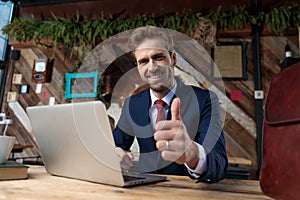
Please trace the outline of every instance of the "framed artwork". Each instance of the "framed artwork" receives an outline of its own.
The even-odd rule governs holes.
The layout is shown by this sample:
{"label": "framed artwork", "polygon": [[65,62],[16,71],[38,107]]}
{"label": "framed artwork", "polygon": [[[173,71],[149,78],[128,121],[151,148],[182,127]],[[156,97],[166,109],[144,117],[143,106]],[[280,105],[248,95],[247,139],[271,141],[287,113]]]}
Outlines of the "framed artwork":
{"label": "framed artwork", "polygon": [[211,55],[214,62],[211,69],[211,73],[213,78],[216,79],[231,79],[229,80],[236,79],[244,79],[244,81],[247,77],[246,61],[246,42],[243,41],[239,42],[218,42],[217,43],[214,47],[211,52],[212,55]]}
{"label": "framed artwork", "polygon": [[23,85],[19,85],[19,93],[22,94],[28,94],[29,92],[29,88],[31,87],[27,84],[21,84]]}
{"label": "framed artwork", "polygon": [[14,102],[18,100],[18,96],[17,92],[13,92],[15,91],[11,92],[13,91],[7,93],[7,102]]}
{"label": "framed artwork", "polygon": [[14,84],[21,85],[22,83],[22,74],[13,74],[12,84],[13,83]]}
{"label": "framed artwork", "polygon": [[72,73],[66,73],[65,77],[66,79],[66,83],[65,87],[64,98],[91,98],[96,97],[97,93],[98,77],[98,71],[94,71],[92,72]]}

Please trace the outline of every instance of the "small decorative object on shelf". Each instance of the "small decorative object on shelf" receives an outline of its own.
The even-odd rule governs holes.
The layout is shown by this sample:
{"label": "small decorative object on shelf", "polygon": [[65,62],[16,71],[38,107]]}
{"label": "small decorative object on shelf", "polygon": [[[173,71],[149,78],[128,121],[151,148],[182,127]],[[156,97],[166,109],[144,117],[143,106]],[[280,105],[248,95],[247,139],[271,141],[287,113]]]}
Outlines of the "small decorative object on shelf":
{"label": "small decorative object on shelf", "polygon": [[17,101],[18,97],[18,96],[17,92],[8,92],[7,97],[7,102],[13,102]]}
{"label": "small decorative object on shelf", "polygon": [[285,47],[285,58],[292,57],[292,53],[291,48],[288,42],[287,43]]}
{"label": "small decorative object on shelf", "polygon": [[34,64],[32,72],[32,81],[39,83],[43,83],[46,82],[46,77],[47,61],[49,59],[35,59],[34,62]]}
{"label": "small decorative object on shelf", "polygon": [[54,59],[50,60],[46,58],[37,58],[39,59],[35,59],[34,61],[32,73],[32,81],[37,82],[35,83],[40,83],[51,82],[52,70],[54,62]]}
{"label": "small decorative object on shelf", "polygon": [[29,92],[30,86],[27,84],[22,84],[24,85],[20,85],[19,88],[19,93],[22,94],[28,94]]}
{"label": "small decorative object on shelf", "polygon": [[22,84],[22,74],[13,74],[13,78],[12,83],[15,84],[19,85]]}
{"label": "small decorative object on shelf", "polygon": [[292,54],[291,45],[290,47],[288,40],[285,46],[285,50],[284,55],[285,55],[285,59],[281,61],[279,65],[280,65],[281,70],[283,70],[296,63],[300,61],[300,58],[294,58]]}

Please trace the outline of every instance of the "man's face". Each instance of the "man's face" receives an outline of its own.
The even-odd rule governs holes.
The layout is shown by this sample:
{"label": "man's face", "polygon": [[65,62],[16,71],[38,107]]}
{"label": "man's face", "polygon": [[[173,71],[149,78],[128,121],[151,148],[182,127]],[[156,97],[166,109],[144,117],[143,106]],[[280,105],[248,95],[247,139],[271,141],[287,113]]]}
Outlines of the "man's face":
{"label": "man's face", "polygon": [[159,39],[146,39],[136,48],[135,53],[139,73],[143,81],[148,84],[153,91],[157,93],[160,93],[164,95],[173,87],[174,83],[174,66],[176,61],[176,57],[174,53],[170,55],[170,52],[168,51],[164,42]]}

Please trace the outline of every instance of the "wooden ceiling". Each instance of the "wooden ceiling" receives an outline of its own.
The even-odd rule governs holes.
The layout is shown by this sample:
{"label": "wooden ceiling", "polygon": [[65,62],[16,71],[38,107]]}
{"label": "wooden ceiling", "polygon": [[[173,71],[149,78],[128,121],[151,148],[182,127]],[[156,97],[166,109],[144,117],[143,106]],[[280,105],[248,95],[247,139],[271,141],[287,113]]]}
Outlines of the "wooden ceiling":
{"label": "wooden ceiling", "polygon": [[[133,0],[129,1],[119,0],[88,0],[84,1],[74,0],[20,0],[17,4],[20,9],[19,16],[25,18],[33,15],[37,18],[51,18],[51,12],[57,16],[66,17],[75,17],[77,12],[90,18],[104,14],[105,15],[109,15],[119,13],[124,16],[132,16],[138,14],[142,14],[149,13],[158,15],[175,12],[197,12],[206,13],[211,10],[215,10],[218,6],[222,6],[222,10],[228,10],[232,8],[232,5],[245,5],[249,11],[254,0],[228,0],[224,1],[216,0],[147,0]],[[281,6],[288,3],[283,0],[258,0],[258,4],[261,5],[261,10],[266,12],[272,8]],[[300,0],[292,0],[287,4],[296,3],[300,3]]]}

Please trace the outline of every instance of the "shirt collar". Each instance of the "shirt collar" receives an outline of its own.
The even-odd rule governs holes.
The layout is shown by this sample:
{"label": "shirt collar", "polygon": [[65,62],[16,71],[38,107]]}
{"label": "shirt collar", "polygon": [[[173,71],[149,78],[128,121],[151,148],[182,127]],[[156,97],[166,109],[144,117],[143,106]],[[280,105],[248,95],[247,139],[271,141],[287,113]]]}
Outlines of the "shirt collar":
{"label": "shirt collar", "polygon": [[[162,100],[166,103],[167,103],[168,106],[170,106],[170,104],[175,93],[177,87],[177,83],[175,79],[174,81],[174,85],[172,89],[171,88],[170,92],[165,95],[161,100]],[[150,89],[151,105],[152,106],[157,99],[158,101],[158,99],[153,93],[152,89]]]}

